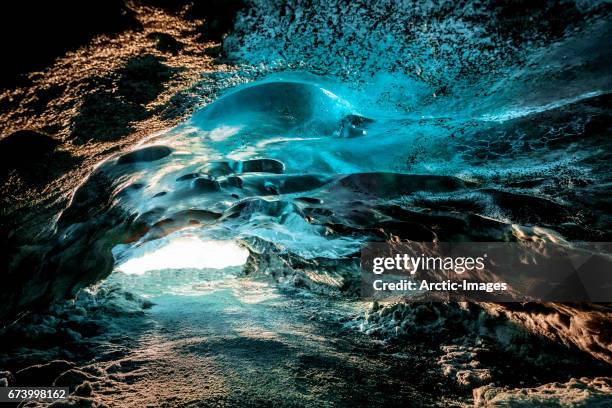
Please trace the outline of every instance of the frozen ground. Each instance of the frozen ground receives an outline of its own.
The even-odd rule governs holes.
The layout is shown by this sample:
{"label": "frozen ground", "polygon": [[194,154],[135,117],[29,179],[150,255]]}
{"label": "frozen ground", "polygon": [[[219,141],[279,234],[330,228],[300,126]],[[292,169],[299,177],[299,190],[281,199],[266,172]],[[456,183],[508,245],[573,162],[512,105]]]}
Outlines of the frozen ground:
{"label": "frozen ground", "polygon": [[[204,274],[216,274],[213,278],[194,271],[177,271],[155,272],[136,277],[119,274],[112,276],[107,285],[132,285],[132,289],[146,281],[138,290],[155,303],[143,315],[108,318],[112,322],[103,335],[88,340],[96,351],[90,361],[58,364],[55,383],[78,388],[70,403],[86,405],[90,403],[112,406],[273,406],[277,407],[300,406],[322,407],[329,406],[448,406],[451,394],[440,391],[452,386],[435,367],[435,358],[421,352],[410,355],[382,342],[344,328],[344,323],[361,310],[360,304],[323,300],[307,293],[283,293],[265,281],[237,277],[232,273],[221,273],[217,270],[209,270]],[[181,275],[180,283],[173,287],[166,286],[170,275]],[[163,274],[166,294],[153,293]],[[45,373],[45,368],[30,369],[30,378],[36,378],[35,372]],[[22,372],[15,377],[26,378]]]}
{"label": "frozen ground", "polygon": [[[538,406],[538,401],[574,400],[586,404],[606,400],[610,392],[607,380],[575,380],[571,377],[605,375],[605,366],[590,363],[588,359],[549,345],[547,354],[537,338],[514,336],[515,350],[494,341],[495,334],[486,334],[481,327],[510,336],[508,327],[452,305],[383,306],[322,296],[282,283],[278,286],[267,278],[242,276],[240,266],[221,269],[155,270],[132,275],[116,271],[103,284],[81,293],[75,302],[58,305],[49,315],[32,315],[1,336],[8,353],[1,358],[0,364],[11,372],[0,372],[0,380],[11,385],[53,385],[70,387],[71,398],[54,406],[180,406],[185,407],[250,406],[300,407],[355,406],[463,406],[519,400],[528,406]],[[534,388],[526,392],[503,387],[509,386]],[[537,354],[539,362],[531,359],[529,348]],[[535,386],[557,380],[570,382]],[[46,405],[31,402],[23,406]],[[544,388],[556,390],[552,396]]]}
{"label": "frozen ground", "polygon": [[[305,296],[289,297],[281,295],[266,283],[229,276],[221,281],[211,282],[208,290],[186,296],[167,295],[155,298],[150,313],[150,327],[139,335],[136,347],[122,360],[113,362],[121,376],[132,378],[120,387],[100,385],[101,401],[139,406],[167,401],[204,406],[210,405],[245,406],[369,406],[384,401],[388,404],[400,406],[413,399],[425,404],[436,399],[433,394],[406,384],[402,377],[390,374],[402,369],[402,364],[387,356],[380,345],[367,339],[355,342],[356,336],[342,332],[341,327],[315,321],[320,309],[320,300]],[[342,314],[331,302],[326,309],[335,314]]]}

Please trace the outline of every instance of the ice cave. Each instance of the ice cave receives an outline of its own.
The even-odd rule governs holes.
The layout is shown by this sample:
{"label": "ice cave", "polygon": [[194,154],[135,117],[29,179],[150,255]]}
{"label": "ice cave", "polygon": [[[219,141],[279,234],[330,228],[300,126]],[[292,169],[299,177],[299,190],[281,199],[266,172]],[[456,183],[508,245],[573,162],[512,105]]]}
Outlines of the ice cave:
{"label": "ice cave", "polygon": [[[604,1],[537,2],[319,1],[199,1],[115,0],[91,12],[79,7],[7,10],[6,14],[39,24],[40,44],[15,39],[16,49],[31,47],[39,56],[21,59],[10,48],[7,66],[16,78],[0,80],[0,165],[2,169],[0,293],[0,397],[32,386],[67,390],[65,399],[25,398],[19,406],[143,407],[422,407],[601,407],[612,406],[612,337],[611,108],[612,82],[610,41],[612,8]],[[509,269],[532,265],[539,272],[552,247],[590,254],[558,264],[538,281],[527,273],[508,277],[513,290],[501,297],[489,292],[482,298],[425,297],[432,289],[380,299],[366,295],[367,249],[374,242],[390,252],[412,242],[419,257],[445,245],[456,254],[462,246],[480,253],[478,279],[494,285],[492,249],[526,247],[536,255],[515,257]],[[558,285],[575,290],[575,297],[561,297]],[[63,24],[73,17],[91,24]],[[566,265],[581,272],[561,274]],[[69,31],[47,30],[49,24]]]}

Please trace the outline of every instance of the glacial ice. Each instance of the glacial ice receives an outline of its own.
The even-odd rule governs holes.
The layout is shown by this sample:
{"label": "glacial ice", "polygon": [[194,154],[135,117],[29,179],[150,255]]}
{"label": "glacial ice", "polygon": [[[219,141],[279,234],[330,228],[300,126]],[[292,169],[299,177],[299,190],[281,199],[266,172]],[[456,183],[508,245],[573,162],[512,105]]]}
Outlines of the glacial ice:
{"label": "glacial ice", "polygon": [[[248,83],[248,72],[237,72],[238,85],[179,125],[154,136],[132,151],[107,160],[82,184],[57,222],[58,242],[49,256],[47,269],[62,270],[51,291],[62,296],[105,278],[116,266],[154,251],[159,246],[189,235],[203,241],[231,241],[250,253],[242,274],[268,274],[312,291],[358,294],[358,253],[361,242],[390,240],[443,241],[495,241],[547,239],[552,236],[564,241],[606,239],[609,224],[604,186],[609,174],[606,157],[609,92],[607,72],[594,71],[578,76],[576,70],[606,57],[606,51],[588,52],[591,35],[586,32],[525,56],[533,70],[517,69],[508,77],[495,70],[493,77],[484,76],[476,83],[460,75],[461,64],[416,65],[416,73],[383,69],[372,48],[353,61],[361,67],[357,72],[331,72],[325,77],[297,71],[270,73],[283,65],[262,67],[255,82]],[[537,330],[565,340],[605,361],[610,355],[593,347],[603,336],[591,331],[587,345],[569,327],[549,326]],[[258,41],[279,31],[275,30],[246,39],[240,52],[251,60],[266,59],[266,44]],[[423,44],[398,41],[389,55],[412,55],[410,50],[421,51]],[[293,43],[288,37],[287,59],[304,57],[303,44]],[[324,65],[329,49],[305,59],[305,68]],[[474,47],[474,43],[456,44],[457,37],[441,36],[458,49]],[[571,89],[558,86],[567,77],[576,78]],[[310,26],[320,24],[315,15],[304,15]],[[353,46],[338,36],[334,47]],[[368,39],[385,42],[377,30]],[[276,16],[291,28],[298,23]],[[262,16],[241,22],[248,26]],[[563,53],[572,56],[567,61],[558,59]],[[497,58],[499,49],[492,49],[490,57]],[[593,77],[603,88],[593,88]]]}
{"label": "glacial ice", "polygon": [[[543,198],[541,193],[567,177],[577,182],[593,175],[579,159],[593,153],[588,141],[571,158],[557,153],[575,139],[571,132],[541,137],[541,126],[564,126],[565,117],[545,112],[530,113],[525,117],[496,121],[471,117],[419,116],[415,113],[397,112],[340,83],[307,74],[275,74],[266,79],[234,88],[216,101],[195,112],[189,120],[148,140],[144,145],[105,162],[79,190],[60,221],[69,237],[80,214],[97,208],[104,214],[120,214],[124,219],[120,238],[110,243],[116,264],[126,264],[159,246],[185,235],[204,241],[235,241],[256,255],[271,254],[296,257],[306,261],[324,258],[343,262],[356,254],[365,240],[387,239],[395,234],[406,239],[502,239],[513,234],[513,224],[538,223],[558,228],[572,220],[571,213],[564,209],[560,198]],[[392,88],[407,80],[401,77],[388,77],[385,86]],[[581,227],[558,231],[585,236]],[[536,123],[528,115],[540,115],[548,125]],[[529,206],[533,211],[525,214],[519,203]]]}
{"label": "glacial ice", "polygon": [[[509,6],[479,2],[468,6],[429,2],[417,8],[408,2],[338,2],[324,0],[313,7],[258,1],[226,40],[225,48],[234,58],[258,67],[249,72],[207,74],[217,83],[259,81],[237,86],[178,126],[153,137],[134,150],[107,160],[82,184],[57,222],[57,234],[40,252],[39,267],[28,274],[28,293],[16,292],[7,304],[21,306],[73,296],[82,288],[107,278],[95,294],[81,290],[76,302],[24,331],[35,340],[41,337],[63,343],[95,335],[90,323],[115,324],[108,316],[140,315],[152,304],[112,286],[116,283],[146,297],[181,295],[157,308],[172,328],[177,314],[189,311],[194,326],[226,332],[225,323],[235,324],[236,309],[257,323],[269,311],[239,304],[252,296],[241,291],[237,274],[272,275],[284,289],[352,296],[358,294],[358,249],[364,240],[492,240],[609,240],[609,125],[610,119],[609,22],[597,16],[597,2],[563,3],[563,14],[543,3],[524,5],[537,17],[528,31],[502,16]],[[489,346],[481,346],[484,338],[506,349],[499,356],[520,356],[521,373],[567,354],[538,340],[549,339],[587,352],[599,360],[611,362],[609,305],[472,304],[398,305],[373,307],[366,317],[351,322],[367,333],[387,339],[399,336],[422,337],[429,352],[439,340],[443,373],[465,387],[483,384],[502,375],[485,365]],[[574,381],[514,391],[486,385],[474,397],[484,404],[523,401],[525,392],[546,404],[568,390],[589,388],[586,398],[609,398],[607,382]],[[210,242],[229,247],[233,265],[223,269],[200,269],[232,264],[210,264]],[[138,363],[126,358],[109,365],[109,374],[138,368]],[[166,263],[184,250],[199,251],[194,258]],[[60,381],[81,381],[87,376],[69,369]],[[297,72],[263,75],[298,67],[322,76]],[[205,293],[203,307],[185,296]],[[511,383],[515,372],[504,372],[502,378]],[[529,336],[512,322],[518,322],[533,334]],[[264,350],[274,352],[276,343],[269,342]],[[504,361],[488,364],[503,369]],[[119,272],[128,267],[137,274]]]}

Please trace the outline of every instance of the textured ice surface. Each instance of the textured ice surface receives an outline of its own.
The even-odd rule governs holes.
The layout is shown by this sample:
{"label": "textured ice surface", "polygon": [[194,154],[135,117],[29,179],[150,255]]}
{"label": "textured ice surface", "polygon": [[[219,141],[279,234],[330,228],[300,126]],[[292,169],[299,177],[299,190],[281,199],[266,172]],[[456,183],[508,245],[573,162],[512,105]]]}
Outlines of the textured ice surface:
{"label": "textured ice surface", "polygon": [[[352,126],[350,104],[315,82],[275,81],[250,85],[234,91],[198,112],[186,124],[154,139],[158,149],[170,147],[174,153],[159,160],[136,163],[128,168],[122,165],[126,156],[119,158],[113,171],[118,179],[125,178],[119,204],[154,226],[143,241],[165,234],[175,228],[193,227],[194,233],[213,238],[259,238],[273,242],[307,258],[324,253],[343,255],[357,249],[351,239],[325,239],[323,228],[311,225],[303,217],[293,199],[323,187],[340,174],[368,167],[364,165],[346,163],[325,151],[332,145],[353,151],[351,161],[364,161],[372,156],[367,150],[354,148],[360,144],[344,137],[343,126]],[[121,248],[117,248],[116,257],[122,257]]]}
{"label": "textured ice surface", "polygon": [[[510,106],[500,113],[481,115],[470,104],[450,109],[448,102],[432,102],[427,116],[418,111],[397,111],[390,102],[380,102],[379,94],[350,88],[338,81],[296,72],[270,75],[267,79],[233,88],[220,99],[194,113],[188,121],[103,164],[79,190],[60,220],[68,241],[79,222],[96,223],[85,215],[99,210],[101,216],[124,220],[113,246],[114,261],[120,265],[168,243],[186,233],[203,240],[233,240],[249,246],[251,253],[295,256],[305,261],[322,258],[343,261],[358,252],[361,242],[398,237],[417,240],[488,239],[525,239],[529,236],[592,239],[606,235],[607,218],[597,213],[598,206],[588,205],[592,212],[572,213],[570,206],[588,197],[603,200],[592,187],[608,176],[601,149],[604,133],[600,125],[609,97],[601,91],[579,93],[572,99],[550,99],[544,104],[520,110]],[[412,85],[405,77],[389,76],[378,78],[378,86],[391,92],[398,87]],[[489,105],[500,97],[490,97],[482,102]]]}
{"label": "textured ice surface", "polygon": [[565,383],[552,383],[533,388],[513,389],[502,388],[490,385],[474,389],[474,407],[480,407],[536,407],[548,406],[555,407],[569,406],[576,407],[598,407],[603,408],[610,405],[610,396],[612,389],[609,378],[599,377],[594,379],[584,378],[573,378]]}
{"label": "textured ice surface", "polygon": [[[341,258],[356,252],[361,242],[372,235],[362,227],[395,217],[386,210],[381,215],[371,211],[378,205],[397,205],[405,211],[423,211],[424,202],[464,210],[468,202],[475,214],[508,225],[544,221],[542,226],[579,221],[563,209],[564,196],[554,186],[593,182],[599,175],[586,162],[598,154],[587,139],[581,146],[573,144],[591,118],[588,107],[582,116],[564,118],[565,106],[580,106],[580,98],[556,103],[540,110],[517,113],[511,109],[505,114],[494,118],[464,117],[421,117],[416,112],[400,114],[367,102],[367,94],[359,94],[329,80],[296,73],[289,75],[274,75],[269,79],[232,90],[219,100],[195,113],[188,122],[152,139],[149,144],[107,163],[102,169],[110,178],[116,192],[113,204],[134,217],[134,223],[145,226],[136,246],[184,229],[205,239],[234,239],[269,243],[279,251],[310,259],[318,257]],[[115,257],[121,262],[135,246],[131,241],[114,249]],[[534,211],[530,215],[512,204],[512,200],[522,201]],[[357,227],[349,234],[333,229],[336,223]],[[587,103],[602,103],[601,97],[590,95]],[[383,85],[391,88],[398,82],[394,79]],[[547,127],[549,131],[543,135],[540,130]],[[360,206],[366,207],[359,217]]]}

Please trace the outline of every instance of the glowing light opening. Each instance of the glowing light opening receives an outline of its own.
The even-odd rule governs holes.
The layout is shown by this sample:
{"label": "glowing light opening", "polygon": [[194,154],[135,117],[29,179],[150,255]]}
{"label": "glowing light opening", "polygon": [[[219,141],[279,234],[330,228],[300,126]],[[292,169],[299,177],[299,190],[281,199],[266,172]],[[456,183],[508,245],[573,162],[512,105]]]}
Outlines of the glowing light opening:
{"label": "glowing light opening", "polygon": [[146,271],[169,269],[202,269],[206,268],[221,269],[232,266],[240,266],[245,264],[249,254],[248,250],[242,247],[233,241],[205,241],[195,237],[178,238],[155,250],[140,257],[130,259],[118,266],[117,270],[127,274],[143,275]]}

